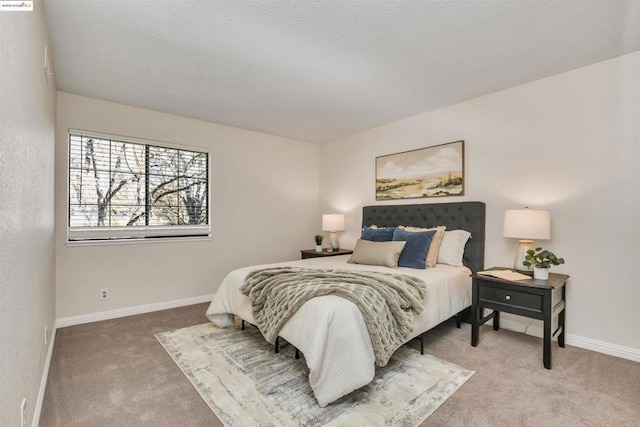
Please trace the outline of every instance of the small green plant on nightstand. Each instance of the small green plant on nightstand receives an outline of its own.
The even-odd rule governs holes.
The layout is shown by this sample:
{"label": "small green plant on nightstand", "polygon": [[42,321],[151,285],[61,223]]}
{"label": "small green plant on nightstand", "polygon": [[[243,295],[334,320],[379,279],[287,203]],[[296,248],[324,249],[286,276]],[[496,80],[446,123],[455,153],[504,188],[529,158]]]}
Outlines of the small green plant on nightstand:
{"label": "small green plant on nightstand", "polygon": [[538,268],[542,268],[549,269],[553,265],[558,265],[566,263],[563,258],[559,258],[553,253],[547,250],[543,250],[540,246],[534,250],[528,250],[523,263],[526,266],[533,266]]}
{"label": "small green plant on nightstand", "polygon": [[322,252],[322,246],[323,236],[320,234],[316,234],[314,237],[316,244],[316,252]]}

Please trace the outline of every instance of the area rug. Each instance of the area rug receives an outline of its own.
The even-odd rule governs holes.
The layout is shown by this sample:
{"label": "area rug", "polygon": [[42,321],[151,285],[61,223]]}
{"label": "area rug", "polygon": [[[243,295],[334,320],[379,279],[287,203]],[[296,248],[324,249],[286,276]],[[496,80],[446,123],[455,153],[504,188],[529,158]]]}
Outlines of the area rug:
{"label": "area rug", "polygon": [[309,371],[302,357],[296,361],[293,346],[284,344],[279,354],[275,354],[272,346],[266,342],[257,329],[250,327],[244,330],[237,328],[221,329],[211,322],[155,335],[159,341],[219,419],[226,426],[341,426],[368,425],[418,426],[475,373],[405,346],[395,353],[386,367],[377,369],[374,381],[323,408],[319,407],[310,388],[308,377]]}

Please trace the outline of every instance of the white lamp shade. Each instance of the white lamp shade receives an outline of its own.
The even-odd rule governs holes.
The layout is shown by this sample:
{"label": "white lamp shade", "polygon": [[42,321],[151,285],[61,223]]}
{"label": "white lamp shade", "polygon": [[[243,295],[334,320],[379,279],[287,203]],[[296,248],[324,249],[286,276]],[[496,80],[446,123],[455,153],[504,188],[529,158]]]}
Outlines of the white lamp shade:
{"label": "white lamp shade", "polygon": [[504,217],[503,232],[504,237],[523,239],[539,239],[546,240],[551,238],[550,225],[550,216],[548,211],[538,210],[533,210],[527,208],[520,210],[507,210]]}
{"label": "white lamp shade", "polygon": [[345,216],[342,214],[323,214],[322,217],[322,231],[328,231],[332,232],[341,231],[345,230]]}

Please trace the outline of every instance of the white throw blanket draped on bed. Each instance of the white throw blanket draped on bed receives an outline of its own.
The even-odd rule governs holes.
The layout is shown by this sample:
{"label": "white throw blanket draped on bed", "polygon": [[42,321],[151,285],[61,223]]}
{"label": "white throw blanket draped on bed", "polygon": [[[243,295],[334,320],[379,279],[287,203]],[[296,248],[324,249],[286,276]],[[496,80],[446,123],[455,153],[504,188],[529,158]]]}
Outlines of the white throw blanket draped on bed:
{"label": "white throw blanket draped on bed", "polygon": [[346,299],[357,305],[364,318],[373,346],[377,366],[386,366],[393,352],[410,338],[414,327],[414,316],[424,311],[425,284],[421,279],[407,275],[391,274],[376,272],[356,272],[344,270],[328,270],[287,267],[276,267],[256,270],[248,274],[240,291],[251,299],[254,317],[261,332],[269,342],[274,343],[282,327],[303,304],[312,298],[329,295],[335,295]]}

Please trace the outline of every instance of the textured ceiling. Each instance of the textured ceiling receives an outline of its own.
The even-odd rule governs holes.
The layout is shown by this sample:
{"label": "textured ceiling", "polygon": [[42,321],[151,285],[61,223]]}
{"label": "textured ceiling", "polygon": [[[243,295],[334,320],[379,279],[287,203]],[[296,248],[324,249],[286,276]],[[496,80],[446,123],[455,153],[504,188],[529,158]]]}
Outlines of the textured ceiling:
{"label": "textured ceiling", "polygon": [[46,0],[44,4],[48,21],[57,87],[63,91],[312,142],[328,141],[417,114],[640,49],[640,0],[469,0],[451,1],[301,0],[295,1],[187,0]]}

